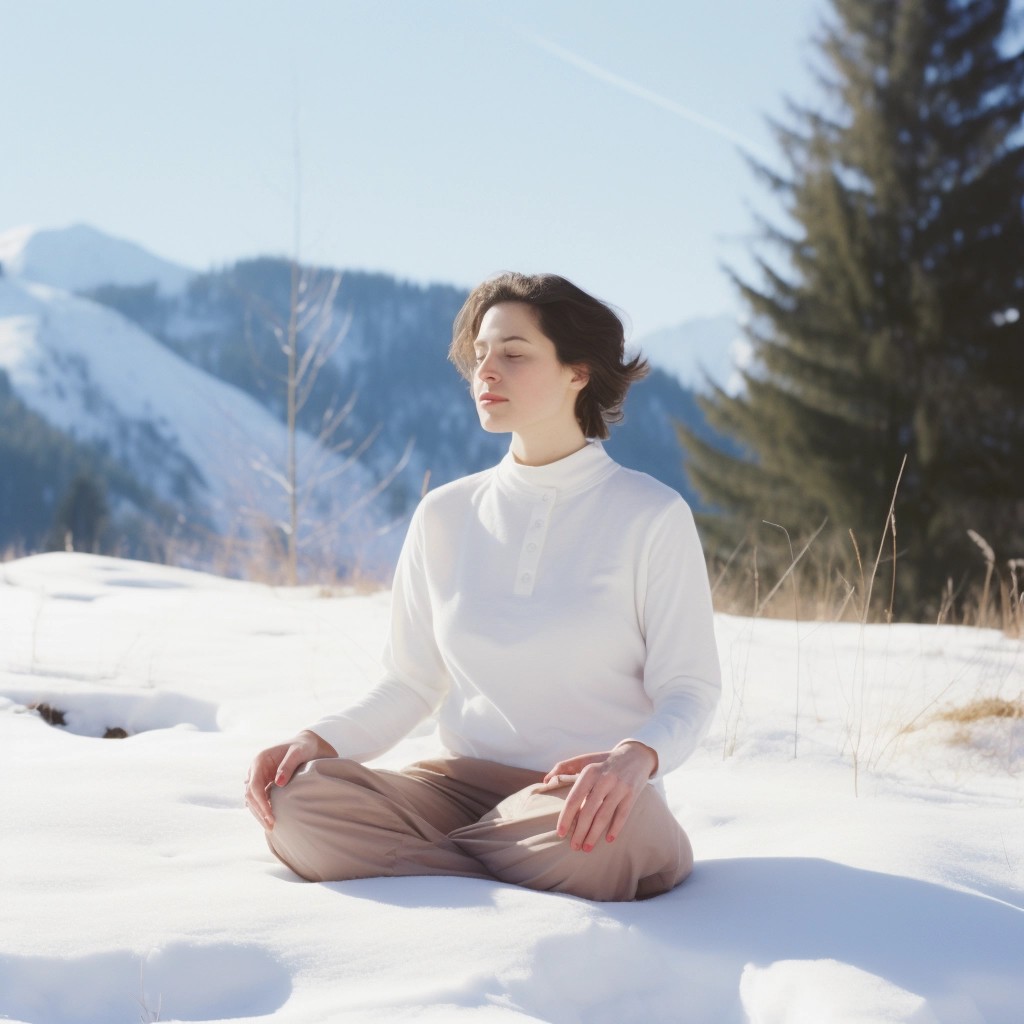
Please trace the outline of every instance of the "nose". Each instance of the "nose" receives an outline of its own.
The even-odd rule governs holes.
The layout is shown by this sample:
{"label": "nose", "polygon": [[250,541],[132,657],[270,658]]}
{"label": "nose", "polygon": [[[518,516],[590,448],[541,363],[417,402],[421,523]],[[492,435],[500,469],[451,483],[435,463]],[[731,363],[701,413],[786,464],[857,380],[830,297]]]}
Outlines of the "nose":
{"label": "nose", "polygon": [[478,379],[482,381],[491,382],[498,379],[499,375],[497,371],[495,358],[492,353],[487,353],[480,361],[477,365],[475,373]]}

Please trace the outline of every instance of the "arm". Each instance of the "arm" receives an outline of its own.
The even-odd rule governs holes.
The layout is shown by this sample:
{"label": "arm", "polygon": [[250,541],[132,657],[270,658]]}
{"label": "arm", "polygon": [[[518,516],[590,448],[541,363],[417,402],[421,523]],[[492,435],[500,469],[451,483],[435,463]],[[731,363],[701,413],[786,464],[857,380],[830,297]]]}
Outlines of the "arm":
{"label": "arm", "polygon": [[706,563],[689,507],[681,500],[672,504],[653,527],[640,577],[641,619],[646,645],[643,685],[655,708],[651,717],[630,739],[650,747],[658,757],[657,775],[665,775],[679,766],[692,754],[707,732],[721,694],[721,676]]}
{"label": "arm", "polygon": [[588,852],[603,838],[612,842],[650,777],[673,770],[693,752],[707,730],[720,695],[720,674],[706,566],[689,507],[682,501],[673,503],[654,525],[638,573],[638,608],[646,645],[643,685],[655,708],[646,725],[608,751],[586,754],[557,763],[544,779],[547,784],[560,775],[576,776],[556,825],[559,836],[569,835],[573,847]]}
{"label": "arm", "polygon": [[287,785],[300,765],[315,758],[344,756],[364,762],[386,751],[437,708],[447,689],[447,673],[434,639],[428,587],[422,557],[422,520],[417,508],[402,550],[392,590],[390,631],[383,656],[384,678],[359,702],[338,714],[326,717],[288,741],[260,752],[251,764],[246,781],[246,803],[266,829],[274,827],[268,788]]}
{"label": "arm", "polygon": [[382,656],[383,675],[379,683],[360,701],[341,712],[321,719],[308,728],[347,758],[363,762],[385,753],[438,708],[448,690],[448,672],[436,643],[425,556],[426,548],[424,506],[422,502],[414,514],[397,565],[392,587],[389,631]]}

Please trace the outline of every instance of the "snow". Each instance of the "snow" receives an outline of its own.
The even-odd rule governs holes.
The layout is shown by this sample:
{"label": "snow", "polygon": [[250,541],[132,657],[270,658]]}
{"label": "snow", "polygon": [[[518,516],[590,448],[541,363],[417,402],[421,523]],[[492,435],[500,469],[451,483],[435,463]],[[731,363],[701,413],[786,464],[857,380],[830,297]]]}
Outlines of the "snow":
{"label": "snow", "polygon": [[[1018,699],[1024,691],[1022,643],[993,631],[907,625],[865,627],[716,617],[726,692],[703,748],[665,782],[669,802],[693,839],[698,861],[694,876],[670,894],[640,904],[600,904],[471,879],[406,878],[315,885],[302,882],[272,858],[240,797],[248,761],[255,752],[357,695],[373,682],[387,620],[387,594],[276,589],[173,568],[60,552],[0,564],[0,748],[6,773],[0,803],[0,1019],[45,1024],[160,1021],[401,1022],[686,1022],[690,1024],[1020,1024],[1024,1002],[1024,720],[947,723],[938,714],[984,698]],[[435,734],[424,727],[379,762],[393,768],[431,753]],[[66,712],[66,727],[49,726],[26,705],[42,701]],[[110,725],[128,729],[127,739],[97,738]]]}
{"label": "snow", "polygon": [[195,272],[186,267],[158,257],[132,242],[111,236],[87,225],[76,225],[49,229],[29,225],[8,229],[0,234],[0,263],[6,273],[13,273],[28,280],[70,291],[85,291],[104,285],[136,286],[155,283],[162,294],[169,295],[183,291]]}
{"label": "snow", "polygon": [[[283,472],[287,442],[286,427],[252,397],[191,365],[125,318],[106,307],[49,286],[0,277],[0,366],[23,402],[53,426],[79,440],[96,443],[110,450],[161,497],[190,518],[196,513],[182,482],[198,489],[198,504],[206,507],[214,528],[223,535],[237,535],[284,517],[284,489],[275,481]],[[354,508],[373,483],[358,464],[337,475],[342,459],[319,448],[311,438],[299,432],[298,455],[302,471],[337,476],[330,495],[338,510]],[[348,529],[373,533],[369,513],[348,522]],[[326,497],[328,489],[322,485],[319,497]]]}

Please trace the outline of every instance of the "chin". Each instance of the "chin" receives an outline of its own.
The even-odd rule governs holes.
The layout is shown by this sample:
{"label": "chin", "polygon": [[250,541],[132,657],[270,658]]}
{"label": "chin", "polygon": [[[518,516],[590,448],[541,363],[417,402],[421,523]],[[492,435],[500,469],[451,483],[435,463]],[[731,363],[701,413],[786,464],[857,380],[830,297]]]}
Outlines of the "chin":
{"label": "chin", "polygon": [[501,426],[481,416],[480,423],[482,428],[485,432],[492,433],[506,433],[511,432],[511,428],[506,426]]}

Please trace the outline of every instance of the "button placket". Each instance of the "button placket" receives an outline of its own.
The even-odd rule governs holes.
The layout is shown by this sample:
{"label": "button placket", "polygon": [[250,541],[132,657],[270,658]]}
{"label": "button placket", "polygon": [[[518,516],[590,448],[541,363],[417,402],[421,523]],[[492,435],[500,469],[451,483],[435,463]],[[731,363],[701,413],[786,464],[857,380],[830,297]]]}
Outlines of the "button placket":
{"label": "button placket", "polygon": [[531,511],[517,566],[514,593],[519,596],[529,596],[533,592],[551,512],[555,502],[556,492],[553,488],[543,490]]}

